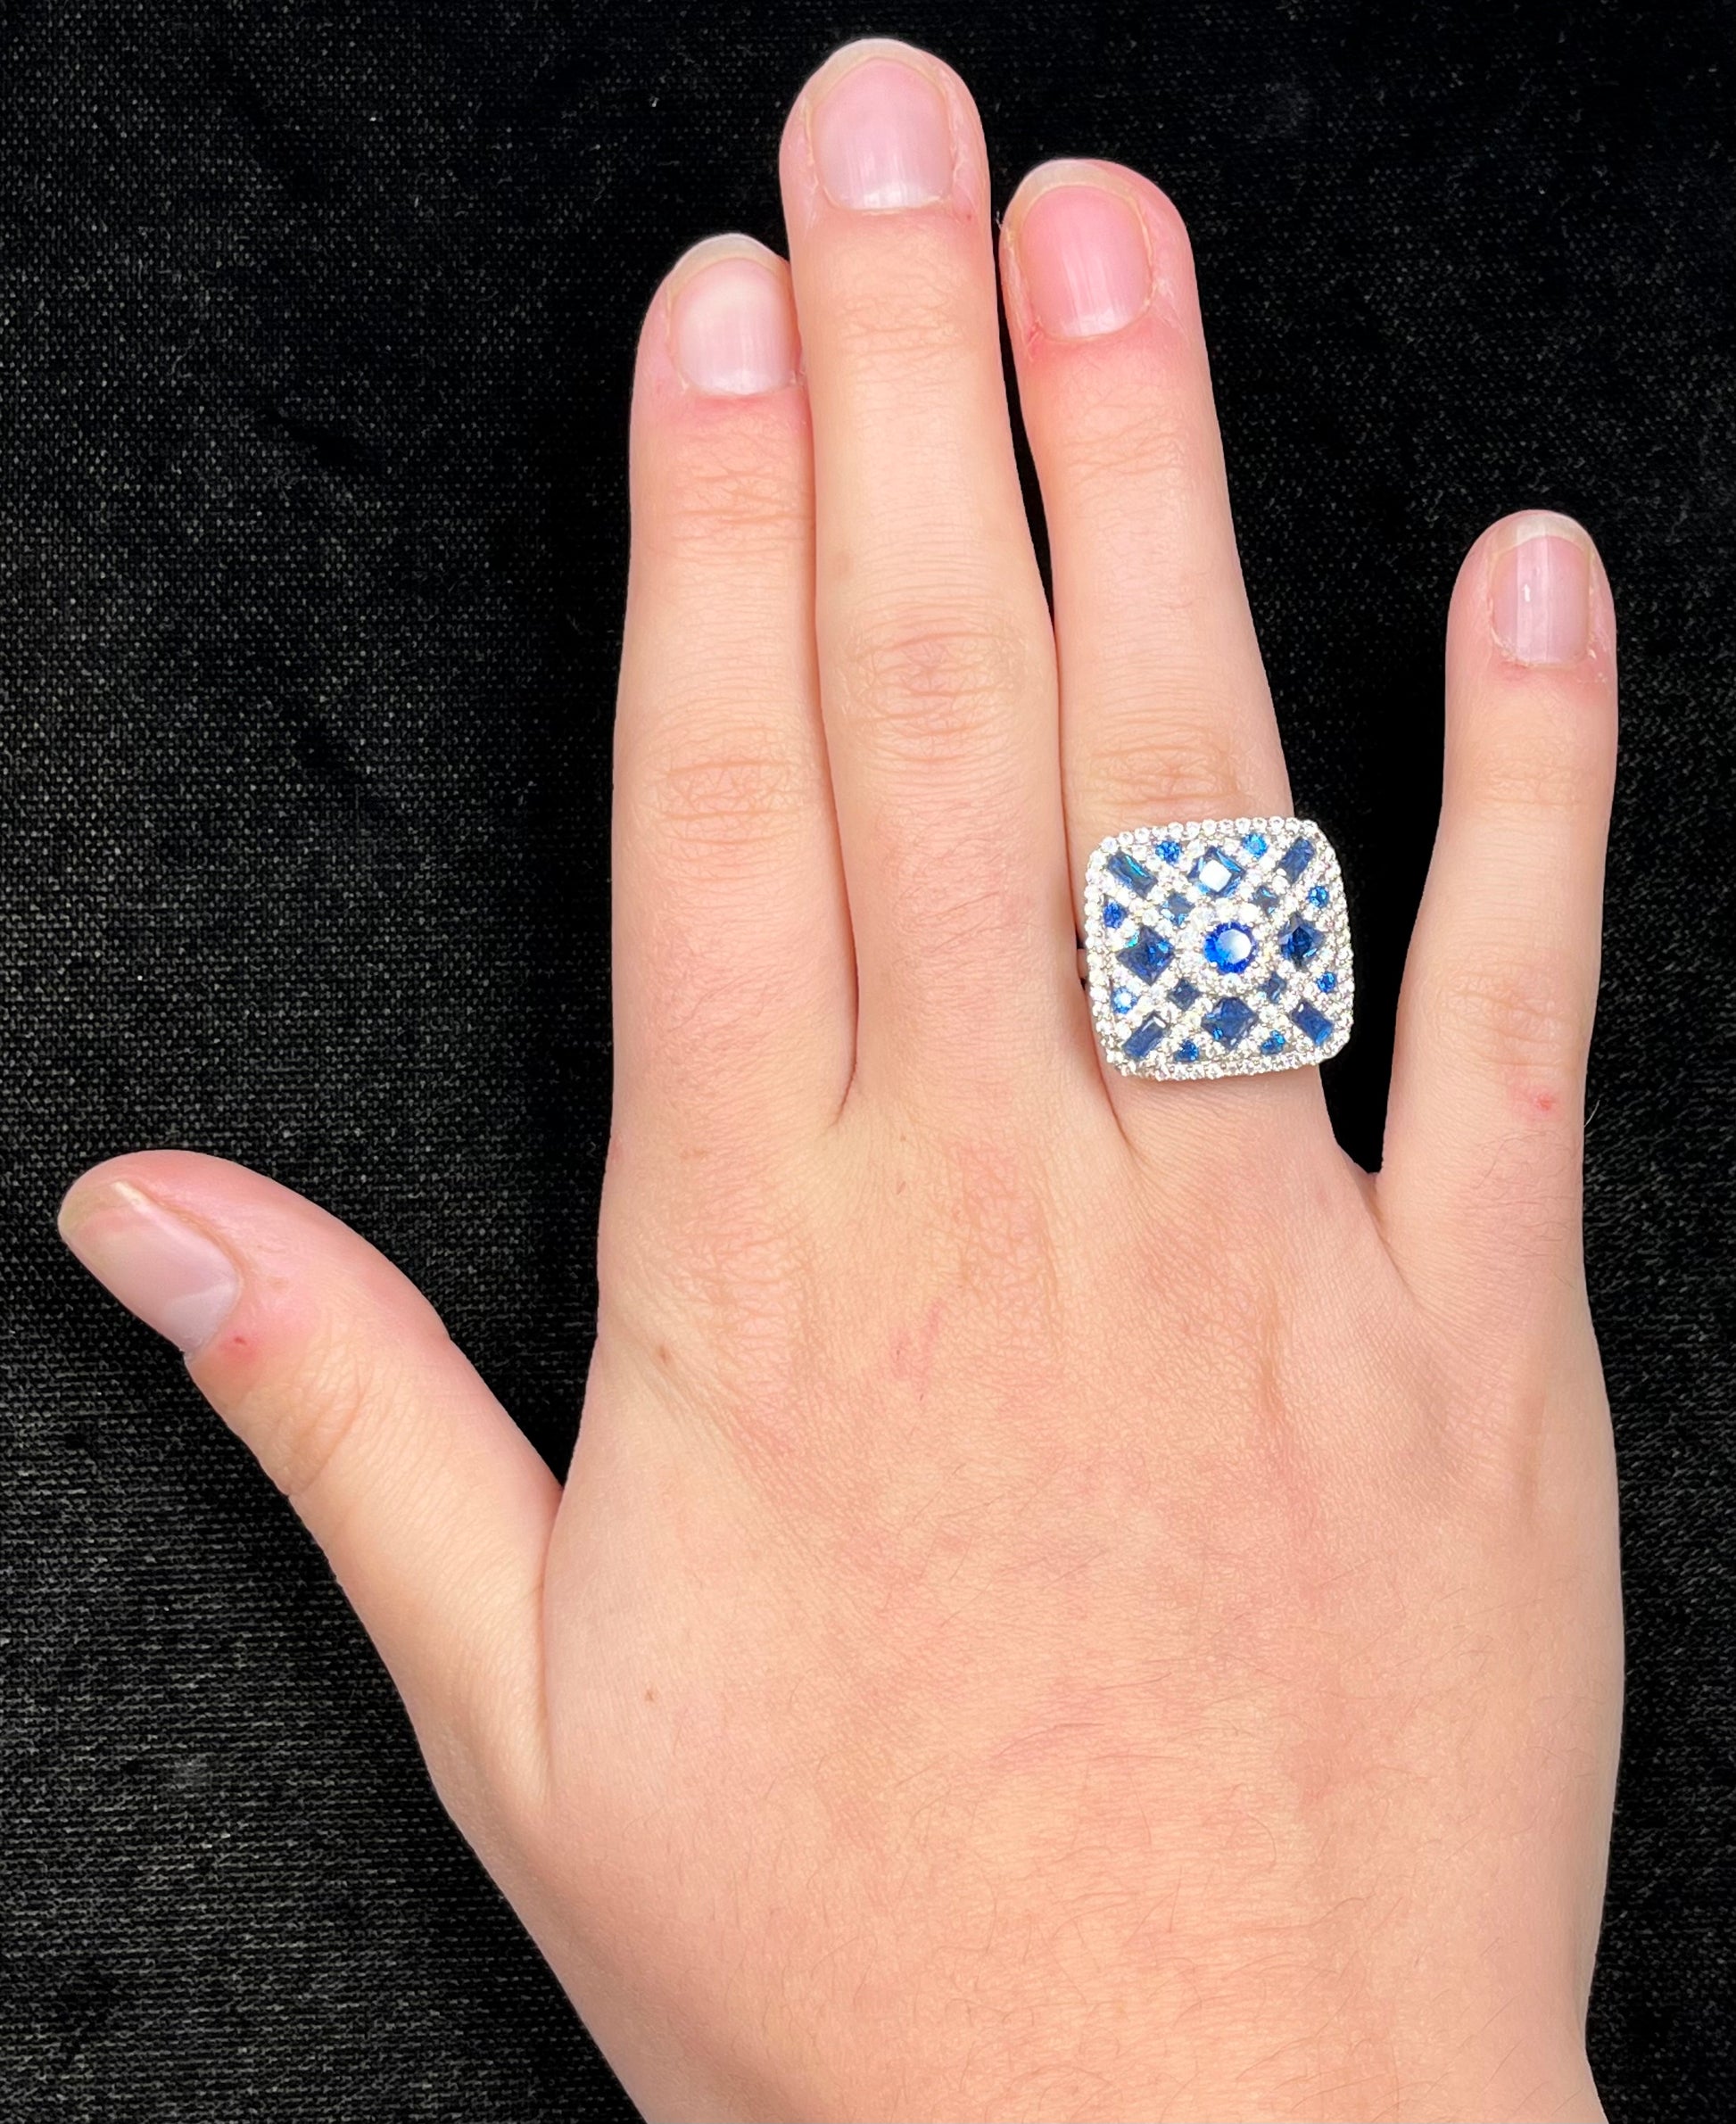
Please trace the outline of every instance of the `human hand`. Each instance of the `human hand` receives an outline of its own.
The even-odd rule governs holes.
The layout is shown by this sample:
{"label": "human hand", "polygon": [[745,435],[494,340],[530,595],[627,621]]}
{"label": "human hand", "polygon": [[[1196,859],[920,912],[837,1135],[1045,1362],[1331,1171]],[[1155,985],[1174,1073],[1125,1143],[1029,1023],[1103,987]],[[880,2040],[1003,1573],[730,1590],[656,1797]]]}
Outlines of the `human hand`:
{"label": "human hand", "polygon": [[1002,388],[987,172],[978,121],[955,76],[898,46],[836,54],[797,103],[781,154],[793,275],[741,238],[700,246],[658,292],[641,339],[633,425],[634,549],[616,756],[616,1118],[600,1238],[600,1326],[572,1473],[561,1490],[405,1281],[356,1236],[257,1175],[180,1152],[134,1154],[84,1176],[62,1211],[69,1243],[124,1302],[183,1345],[194,1380],[297,1503],[402,1690],[438,1787],[642,2108],[672,2117],[1581,2117],[1598,2113],[1582,2043],[1613,1788],[1621,1661],[1612,1450],[1578,1254],[1581,1109],[1615,734],[1614,620],[1602,569],[1576,526],[1533,515],[1495,525],[1468,557],[1449,617],[1447,797],[1405,988],[1384,1170],[1371,1182],[1335,1147],[1314,1070],[1175,1087],[1113,1078],[1095,1054],[1074,955],[1079,876],[1105,832],[1180,817],[1288,812],[1286,777],[1238,574],[1186,240],[1172,207],[1138,177],[1104,164],[1049,165],[1021,187],[1002,238],[1008,321],[1054,554],[1053,628],[1023,518]]}

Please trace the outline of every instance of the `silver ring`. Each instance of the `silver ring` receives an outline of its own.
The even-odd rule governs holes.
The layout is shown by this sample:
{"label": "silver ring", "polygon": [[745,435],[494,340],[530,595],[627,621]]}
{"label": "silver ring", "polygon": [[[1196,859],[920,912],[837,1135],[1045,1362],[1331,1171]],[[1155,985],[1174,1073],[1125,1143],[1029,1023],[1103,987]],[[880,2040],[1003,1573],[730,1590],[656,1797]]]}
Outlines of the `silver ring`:
{"label": "silver ring", "polygon": [[1174,1081],[1249,1074],[1316,1065],[1340,1052],[1351,1032],[1354,996],[1352,948],[1339,865],[1329,841],[1311,820],[1274,817],[1196,822],[1130,830],[1104,840],[1088,859],[1084,890],[1084,938],[1092,1015],[1105,1056],[1122,1074]]}

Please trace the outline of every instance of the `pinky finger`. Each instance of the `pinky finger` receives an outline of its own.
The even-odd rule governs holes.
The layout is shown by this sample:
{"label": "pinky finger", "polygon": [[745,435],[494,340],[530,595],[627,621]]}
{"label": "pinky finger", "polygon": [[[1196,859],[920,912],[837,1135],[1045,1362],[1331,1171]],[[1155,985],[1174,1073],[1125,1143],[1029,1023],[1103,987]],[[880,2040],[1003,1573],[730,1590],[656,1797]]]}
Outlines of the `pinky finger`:
{"label": "pinky finger", "polygon": [[1584,1071],[1599,979],[1602,879],[1617,742],[1614,612],[1608,581],[1590,538],[1573,520],[1539,510],[1495,524],[1470,550],[1455,587],[1448,626],[1446,760],[1442,820],[1404,980],[1379,1200],[1390,1243],[1414,1285],[1458,1319],[1524,1326],[1517,1316],[1578,1276]]}

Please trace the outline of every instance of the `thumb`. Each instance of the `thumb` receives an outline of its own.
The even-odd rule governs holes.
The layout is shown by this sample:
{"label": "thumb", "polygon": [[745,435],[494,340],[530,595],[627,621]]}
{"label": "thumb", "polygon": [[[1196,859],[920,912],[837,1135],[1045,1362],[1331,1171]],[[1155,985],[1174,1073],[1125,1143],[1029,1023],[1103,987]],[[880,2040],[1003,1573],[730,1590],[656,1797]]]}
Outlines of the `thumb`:
{"label": "thumb", "polygon": [[461,1814],[462,1787],[521,1781],[540,1764],[542,1726],[540,1607],[543,1561],[559,1492],[550,1472],[446,1335],[435,1313],[407,1279],[356,1234],[305,1200],[244,1168],[189,1152],[136,1153],[98,1166],[75,1182],[62,1208],[59,1228],[71,1251],[123,1305],[183,1349],[191,1377],[288,1496],[323,1550],[406,1701],[439,1787]]}

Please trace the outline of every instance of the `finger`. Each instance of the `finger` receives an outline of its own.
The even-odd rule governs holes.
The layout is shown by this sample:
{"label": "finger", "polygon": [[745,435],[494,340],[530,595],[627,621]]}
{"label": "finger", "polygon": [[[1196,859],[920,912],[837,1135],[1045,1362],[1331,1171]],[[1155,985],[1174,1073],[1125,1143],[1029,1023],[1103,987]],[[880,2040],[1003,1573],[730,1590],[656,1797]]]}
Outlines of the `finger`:
{"label": "finger", "polygon": [[632,553],[616,734],[614,855],[617,1126],[650,1113],[676,1155],[728,1138],[738,1154],[831,1120],[849,1079],[854,1023],[854,984],[839,855],[818,711],[812,625],[813,517],[807,410],[787,267],[772,253],[740,236],[703,244],[678,265],[653,302],[641,339],[632,431]]}
{"label": "finger", "polygon": [[71,1251],[122,1304],[183,1349],[193,1380],[285,1492],[321,1546],[404,1697],[438,1783],[459,1812],[479,1777],[493,1789],[536,1777],[541,1723],[540,1602],[543,1559],[559,1492],[552,1475],[451,1343],[428,1304],[397,1270],[358,1236],[304,1200],[242,1168],[188,1152],[152,1152],[117,1158],[80,1177],[62,1205],[61,1231]]}
{"label": "finger", "polygon": [[[1006,304],[1025,421],[1041,485],[1052,554],[1066,816],[1074,881],[1104,837],[1137,825],[1287,814],[1291,802],[1285,762],[1240,572],[1189,244],[1175,207],[1146,180],[1111,164],[1071,161],[1048,165],[1027,178],[1009,209],[1002,241]],[[1138,1127],[1256,1101],[1294,1128],[1301,1113],[1327,1132],[1316,1071],[1298,1070],[1191,1092],[1185,1106],[1152,1097],[1153,1087],[1113,1080],[1124,1119]]]}
{"label": "finger", "polygon": [[861,986],[857,1068],[864,1081],[915,1071],[932,1088],[944,1079],[980,1092],[984,1077],[1054,1048],[1076,979],[1059,811],[1052,639],[1016,474],[1000,360],[986,159],[974,110],[955,75],[909,47],[878,42],[836,54],[799,98],[783,139],[782,183],[814,426],[817,563],[815,621],[828,742]]}
{"label": "finger", "polygon": [[1403,982],[1379,1202],[1392,1245],[1417,1286],[1448,1299],[1457,1318],[1500,1318],[1561,1289],[1561,1277],[1528,1273],[1540,1266],[1577,1272],[1584,1070],[1598,985],[1603,866],[1616,758],[1615,619],[1607,578],[1588,536],[1569,518],[1533,511],[1498,522],[1472,547],[1454,589],[1448,629],[1445,780],[1440,827]]}

